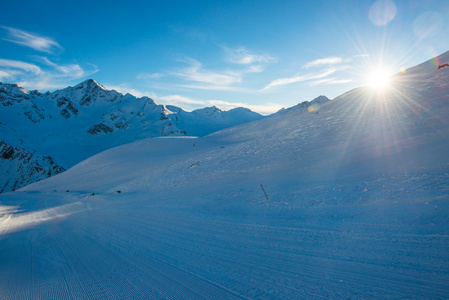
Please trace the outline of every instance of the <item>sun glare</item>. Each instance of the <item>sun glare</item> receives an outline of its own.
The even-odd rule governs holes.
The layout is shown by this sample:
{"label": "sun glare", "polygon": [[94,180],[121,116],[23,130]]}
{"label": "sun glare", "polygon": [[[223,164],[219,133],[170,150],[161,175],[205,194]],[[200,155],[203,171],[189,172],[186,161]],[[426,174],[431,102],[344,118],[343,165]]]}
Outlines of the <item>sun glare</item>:
{"label": "sun glare", "polygon": [[368,84],[373,88],[379,90],[381,90],[385,88],[389,85],[390,79],[390,75],[388,71],[384,69],[380,68],[378,68],[371,71],[368,76]]}

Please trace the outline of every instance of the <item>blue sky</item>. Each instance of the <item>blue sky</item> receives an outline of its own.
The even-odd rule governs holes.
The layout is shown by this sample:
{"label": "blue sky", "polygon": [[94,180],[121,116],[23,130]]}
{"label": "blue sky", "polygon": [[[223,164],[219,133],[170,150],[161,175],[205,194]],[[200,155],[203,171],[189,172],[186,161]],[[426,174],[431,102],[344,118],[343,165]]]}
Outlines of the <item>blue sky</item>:
{"label": "blue sky", "polygon": [[0,81],[18,84],[29,89],[52,90],[76,84],[91,77],[106,87],[140,96],[148,95],[160,103],[177,105],[187,110],[215,105],[225,110],[238,106],[244,106],[265,114],[323,95],[333,98],[353,88],[365,85],[368,74],[372,68],[382,68],[391,74],[420,63],[449,50],[449,1],[398,0],[360,1],[193,1],[112,1],[67,1],[2,1],[2,17],[0,21]]}

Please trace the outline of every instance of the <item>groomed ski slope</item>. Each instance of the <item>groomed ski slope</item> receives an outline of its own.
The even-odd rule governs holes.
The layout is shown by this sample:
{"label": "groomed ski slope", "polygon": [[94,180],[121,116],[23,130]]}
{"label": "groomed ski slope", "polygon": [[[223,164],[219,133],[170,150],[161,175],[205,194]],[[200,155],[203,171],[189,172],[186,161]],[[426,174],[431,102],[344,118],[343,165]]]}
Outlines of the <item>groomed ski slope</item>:
{"label": "groomed ski slope", "polygon": [[[0,299],[344,299],[448,299],[449,292],[449,68],[439,69],[427,62],[396,76],[390,90],[376,92],[368,88],[355,89],[310,112],[305,108],[295,107],[271,117],[218,132],[203,138],[155,138],[121,146],[99,154],[54,177],[0,196]],[[438,58],[442,62],[449,61],[449,53]]]}

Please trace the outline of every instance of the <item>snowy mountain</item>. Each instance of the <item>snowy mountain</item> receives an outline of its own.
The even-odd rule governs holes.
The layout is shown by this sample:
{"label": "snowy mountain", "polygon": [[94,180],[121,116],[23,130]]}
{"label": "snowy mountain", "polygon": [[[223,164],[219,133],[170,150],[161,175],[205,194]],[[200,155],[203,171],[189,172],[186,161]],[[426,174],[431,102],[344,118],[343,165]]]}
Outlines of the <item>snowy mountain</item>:
{"label": "snowy mountain", "polygon": [[[93,80],[88,80],[75,86],[44,94],[37,91],[29,91],[14,84],[0,84],[0,126],[2,133],[1,137],[8,145],[21,148],[28,152],[50,157],[59,166],[66,169],[95,154],[115,146],[151,137],[166,136],[182,136],[189,135],[202,136],[227,127],[263,118],[262,116],[247,109],[239,108],[228,111],[222,111],[215,107],[188,112],[174,106],[166,106],[158,104],[148,97],[137,98],[129,94],[124,95],[113,90],[108,90]],[[9,187],[21,187],[26,181],[20,179],[22,175],[14,168],[5,172],[9,177],[4,179],[9,182]],[[1,159],[0,165],[3,170],[13,164],[7,159]],[[42,178],[42,174],[29,178]]]}
{"label": "snowy mountain", "polygon": [[[37,154],[29,152],[23,149],[11,146],[0,140],[0,159],[1,163],[0,165],[1,173],[4,174],[0,180],[0,192],[15,190],[21,187],[37,181],[54,175],[63,172],[65,169],[59,166],[53,161],[51,157],[41,156]],[[9,174],[15,174],[15,176],[6,176]]]}
{"label": "snowy mountain", "polygon": [[318,110],[321,105],[331,100],[322,94],[311,101],[305,101],[301,102],[295,106],[288,108],[283,108],[279,110],[276,114],[285,112],[291,109],[300,108],[306,108],[312,110],[310,111]]}
{"label": "snowy mountain", "polygon": [[[16,192],[0,195],[0,290],[5,298],[57,298],[246,299],[349,299],[449,299],[449,172],[449,68],[439,69],[429,61],[394,77],[390,88],[381,92],[365,86],[346,93],[312,111],[299,106],[257,121],[228,128],[201,138],[171,137],[148,139],[120,146],[98,154],[55,176],[30,185]],[[437,58],[444,63],[449,62],[448,52]]]}

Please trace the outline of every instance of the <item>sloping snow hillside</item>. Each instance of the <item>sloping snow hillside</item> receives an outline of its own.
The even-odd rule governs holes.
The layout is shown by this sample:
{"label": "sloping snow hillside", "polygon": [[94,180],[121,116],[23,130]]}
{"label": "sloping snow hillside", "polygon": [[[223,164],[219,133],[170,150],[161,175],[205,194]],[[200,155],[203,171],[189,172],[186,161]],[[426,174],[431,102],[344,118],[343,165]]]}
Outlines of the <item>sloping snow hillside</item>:
{"label": "sloping snow hillside", "polygon": [[[376,91],[369,88],[356,89],[312,109],[298,106],[261,120],[223,130],[202,138],[181,137],[148,139],[120,146],[91,157],[63,173],[0,197],[0,296],[9,299],[33,298],[106,299],[344,299],[447,299],[449,295],[449,122],[449,68],[438,70],[430,61],[395,76],[390,90]],[[449,62],[449,51],[438,58],[442,62]]]}
{"label": "sloping snow hillside", "polygon": [[[215,107],[187,112],[178,107],[160,105],[147,97],[137,98],[129,94],[124,95],[113,90],[107,90],[91,78],[75,86],[53,92],[41,93],[37,91],[29,91],[14,84],[0,84],[0,120],[1,140],[9,145],[40,156],[50,157],[57,165],[66,169],[91,156],[112,147],[151,137],[170,136],[183,136],[187,135],[202,136],[224,128],[255,120],[262,119],[261,115],[244,108],[238,108],[228,111],[222,111]],[[0,158],[0,168],[7,171],[4,180],[7,184],[0,187],[5,191],[10,191],[10,187],[18,188],[33,181],[23,181],[21,173],[16,169],[25,169],[27,165],[20,165],[5,158]],[[42,179],[42,173],[30,174],[29,179]],[[13,165],[18,167],[6,169]]]}

